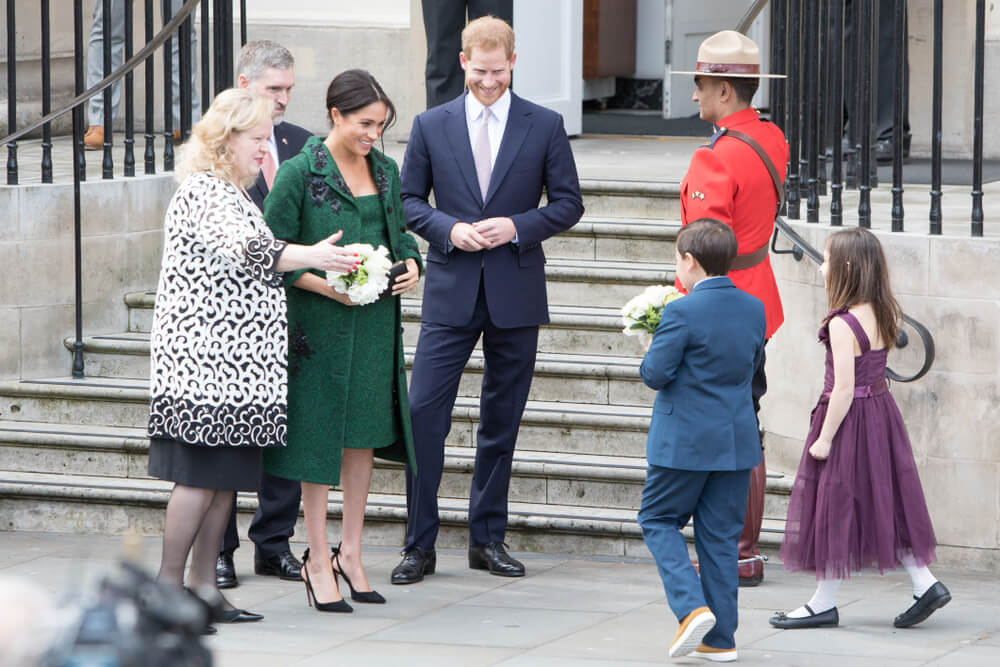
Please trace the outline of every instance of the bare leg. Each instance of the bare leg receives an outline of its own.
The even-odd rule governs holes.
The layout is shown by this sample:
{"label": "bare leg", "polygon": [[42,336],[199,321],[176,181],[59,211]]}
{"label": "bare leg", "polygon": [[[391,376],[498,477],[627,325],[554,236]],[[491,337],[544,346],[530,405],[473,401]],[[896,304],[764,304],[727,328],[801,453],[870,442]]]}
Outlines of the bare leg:
{"label": "bare leg", "polygon": [[328,493],[330,489],[327,485],[302,482],[302,497],[306,530],[309,547],[309,558],[305,566],[303,575],[311,584],[317,600],[324,603],[337,601],[342,599],[334,578],[330,557],[330,551],[326,532]]}
{"label": "bare leg", "polygon": [[175,484],[167,506],[160,568],[157,580],[182,586],[185,565],[189,553],[213,500],[215,493],[215,489],[206,489]]}
{"label": "bare leg", "polygon": [[339,561],[357,592],[372,591],[364,571],[361,559],[361,541],[365,512],[372,474],[373,464],[373,449],[350,449],[344,448],[341,473],[343,488],[342,540]]}

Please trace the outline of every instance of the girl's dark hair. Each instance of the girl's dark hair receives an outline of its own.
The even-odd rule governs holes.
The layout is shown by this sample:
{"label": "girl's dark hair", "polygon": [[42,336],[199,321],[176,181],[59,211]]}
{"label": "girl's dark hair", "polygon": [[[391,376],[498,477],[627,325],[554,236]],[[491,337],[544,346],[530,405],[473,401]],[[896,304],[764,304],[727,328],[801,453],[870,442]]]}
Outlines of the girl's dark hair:
{"label": "girl's dark hair", "polygon": [[334,107],[345,117],[373,103],[381,101],[387,106],[387,114],[383,132],[391,127],[396,119],[396,111],[394,106],[375,77],[365,70],[357,69],[351,69],[338,74],[329,84],[326,97],[327,118]]}
{"label": "girl's dark hair", "polygon": [[900,306],[892,294],[887,263],[882,246],[874,234],[863,228],[852,228],[834,233],[827,239],[826,248],[828,253],[827,280],[828,307],[832,311],[864,303],[870,303],[874,311],[880,337],[887,348],[895,346],[902,313]]}

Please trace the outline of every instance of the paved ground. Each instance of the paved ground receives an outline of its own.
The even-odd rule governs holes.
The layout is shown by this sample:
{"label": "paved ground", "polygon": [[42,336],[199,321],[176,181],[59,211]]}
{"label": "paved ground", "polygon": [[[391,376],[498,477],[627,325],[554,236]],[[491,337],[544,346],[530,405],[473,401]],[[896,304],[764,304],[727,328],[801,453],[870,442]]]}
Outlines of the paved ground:
{"label": "paved ground", "polygon": [[[493,665],[554,667],[573,666],[647,665],[667,663],[666,648],[676,630],[652,562],[517,554],[527,564],[528,577],[512,580],[469,570],[463,552],[439,552],[438,572],[420,584],[398,588],[385,583],[398,557],[394,550],[373,547],[365,552],[369,577],[390,601],[384,606],[356,605],[354,614],[321,614],[307,608],[302,585],[252,575],[252,554],[246,547],[236,553],[242,586],[227,593],[232,601],[267,616],[258,624],[220,626],[220,634],[207,639],[219,666],[268,667],[345,664],[382,665]],[[940,569],[936,573],[952,590],[954,601],[918,628],[894,630],[890,620],[908,604],[909,582],[905,574],[859,577],[843,585],[839,601],[842,623],[840,628],[796,631],[775,631],[766,621],[773,611],[799,605],[813,590],[811,577],[787,574],[772,562],[762,587],[740,590],[741,625],[737,637],[741,663],[766,665],[915,666],[994,667],[1000,663],[1000,582],[985,575]],[[118,538],[0,532],[0,576],[28,577],[55,595],[79,589],[110,566],[122,547]],[[145,539],[141,562],[153,570],[159,559],[159,540]],[[699,659],[685,658],[677,664],[700,664]]]}

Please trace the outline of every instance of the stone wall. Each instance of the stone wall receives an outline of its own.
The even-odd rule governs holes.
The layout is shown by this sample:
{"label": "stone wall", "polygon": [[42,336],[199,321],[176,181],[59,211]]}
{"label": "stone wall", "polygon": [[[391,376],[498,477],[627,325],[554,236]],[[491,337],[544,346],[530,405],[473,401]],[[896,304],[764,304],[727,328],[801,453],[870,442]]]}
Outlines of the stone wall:
{"label": "stone wall", "polygon": [[[0,210],[5,211],[5,223],[0,225],[0,380],[70,375],[71,359],[62,341],[75,333],[73,210],[73,189],[71,184],[38,185],[0,186]],[[95,180],[81,184],[81,203],[83,234],[83,334],[123,332],[128,329],[124,293],[155,288],[161,263],[163,214],[177,184],[171,174],[105,181]]]}
{"label": "stone wall", "polygon": [[[928,375],[913,383],[893,383],[892,392],[906,421],[938,540],[940,557],[980,569],[1000,570],[1000,452],[995,445],[995,415],[1000,399],[1000,341],[996,334],[1000,320],[1000,240],[950,236],[929,237],[925,234],[876,232],[888,253],[895,294],[906,312],[927,326],[935,340],[936,358]],[[792,473],[802,453],[810,412],[822,388],[824,353],[815,336],[827,308],[825,293],[817,265],[807,259],[797,263],[789,256],[772,257],[787,320],[767,348],[769,388],[763,407],[769,465]],[[922,348],[911,330],[908,348],[890,353],[890,367],[909,375],[922,363]],[[792,223],[816,248],[822,248],[831,227]]]}

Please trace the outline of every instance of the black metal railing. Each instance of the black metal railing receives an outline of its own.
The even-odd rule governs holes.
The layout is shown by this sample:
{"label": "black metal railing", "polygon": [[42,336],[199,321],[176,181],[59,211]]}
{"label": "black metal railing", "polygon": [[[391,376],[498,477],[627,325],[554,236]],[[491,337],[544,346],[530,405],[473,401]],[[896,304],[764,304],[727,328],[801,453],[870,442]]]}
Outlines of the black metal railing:
{"label": "black metal railing", "polygon": [[[824,260],[823,254],[802,237],[795,229],[779,216],[775,222],[775,230],[771,243],[771,253],[776,254],[792,254],[796,261],[800,261],[805,255],[819,266]],[[902,321],[916,332],[923,348],[924,356],[920,367],[913,375],[903,375],[890,368],[886,368],[886,376],[892,380],[900,382],[913,382],[920,379],[930,370],[935,358],[935,347],[933,338],[926,326],[914,318],[904,313]],[[904,328],[900,328],[895,347],[901,350],[909,345],[909,336]],[[780,235],[785,236],[792,244],[792,249],[780,249],[776,246]]]}
{"label": "black metal railing", "polygon": [[[101,80],[87,88],[84,73],[85,52],[83,2],[73,2],[74,62],[74,98],[62,108],[51,112],[51,0],[41,0],[41,117],[18,129],[17,125],[16,1],[6,0],[7,38],[8,136],[0,138],[0,148],[7,146],[7,184],[19,184],[18,140],[41,129],[41,182],[53,183],[52,120],[72,112],[74,227],[75,333],[72,373],[75,378],[84,377],[82,289],[82,222],[79,185],[86,180],[84,112],[91,99],[102,94],[104,136],[101,169],[103,179],[114,179],[113,85],[124,79],[124,111],[123,172],[126,177],[135,177],[134,70],[143,65],[145,81],[144,173],[156,174],[154,62],[155,51],[163,46],[163,171],[173,170],[173,67],[172,40],[179,41],[176,58],[179,75],[180,139],[186,139],[192,126],[192,74],[195,70],[192,53],[194,29],[192,14],[201,7],[201,73],[202,109],[208,109],[210,91],[218,92],[234,85],[233,48],[234,0],[160,0],[161,30],[153,34],[157,19],[153,0],[144,0],[144,47],[134,54],[134,0],[99,0],[102,16]],[[121,66],[113,70],[112,31],[112,10],[123,11],[124,43]],[[240,25],[241,45],[246,41],[246,2],[240,0]],[[215,27],[209,35],[210,13]],[[214,49],[208,48],[211,35]]]}
{"label": "black metal railing", "polygon": [[[791,149],[786,180],[786,216],[799,221],[804,200],[806,222],[817,223],[829,173],[829,220],[834,227],[844,223],[843,189],[858,190],[857,219],[860,227],[872,226],[872,190],[878,187],[878,162],[892,163],[891,204],[891,231],[904,231],[903,175],[910,142],[907,125],[908,89],[907,0],[757,0],[738,27],[745,31],[766,3],[770,5],[772,71],[787,74],[787,80],[770,80],[771,116],[784,128]],[[944,0],[933,0],[931,134],[929,234],[942,234],[942,160],[943,48]],[[983,112],[984,94],[985,0],[977,0],[975,7],[975,66],[971,82],[974,93],[972,135],[971,236],[983,236]],[[877,135],[876,120],[884,126],[889,117],[892,135]],[[887,81],[892,83],[891,106],[886,99]]]}

